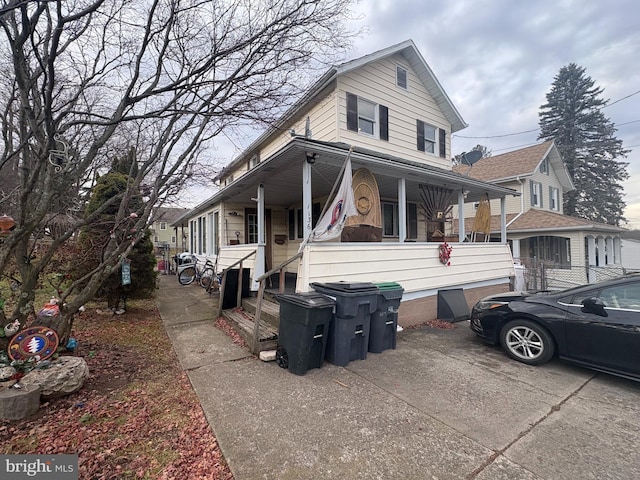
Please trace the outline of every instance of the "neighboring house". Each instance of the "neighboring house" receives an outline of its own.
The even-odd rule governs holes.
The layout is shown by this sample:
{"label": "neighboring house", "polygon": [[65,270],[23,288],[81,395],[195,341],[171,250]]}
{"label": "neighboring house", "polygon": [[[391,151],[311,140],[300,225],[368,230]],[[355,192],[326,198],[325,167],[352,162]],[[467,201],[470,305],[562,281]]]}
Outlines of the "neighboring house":
{"label": "neighboring house", "polygon": [[[302,257],[287,265],[288,274],[295,277],[297,292],[309,291],[311,282],[399,282],[404,290],[399,316],[400,325],[418,324],[436,318],[437,293],[442,289],[463,288],[469,304],[489,293],[508,290],[510,277],[514,274],[512,257],[506,241],[506,218],[503,214],[502,241],[494,243],[454,243],[449,267],[440,263],[439,254],[451,205],[480,200],[487,195],[501,204],[519,192],[453,172],[451,162],[451,134],[467,126],[412,41],[408,41],[329,69],[285,115],[218,175],[219,190],[181,219],[190,226],[189,249],[194,254],[217,257],[219,268],[226,268],[245,256],[244,266],[251,268],[252,290],[257,290],[256,278],[296,256],[300,249]],[[350,217],[342,237],[328,242],[305,242],[338,180],[350,150],[358,215]],[[464,235],[452,240],[464,240]]]}
{"label": "neighboring house", "polygon": [[188,237],[188,230],[179,229],[174,226],[174,222],[189,212],[189,209],[179,208],[159,207],[153,211],[153,222],[151,226],[152,239],[154,246],[158,249],[167,249],[173,251],[183,251],[186,246],[186,240]]}
{"label": "neighboring house", "polygon": [[[545,268],[547,281],[543,286],[547,288],[558,288],[595,281],[622,273],[622,259],[620,235],[626,229],[562,214],[564,194],[574,188],[568,172],[553,141],[546,141],[536,145],[499,155],[483,158],[470,165],[461,164],[453,168],[456,172],[480,180],[490,182],[517,190],[522,194],[506,201],[507,237],[511,246],[514,259],[530,268],[538,267],[543,263]],[[470,234],[474,231],[473,218],[478,204],[466,204],[464,211],[466,233]],[[492,216],[491,237],[498,240],[500,229],[499,216]],[[491,202],[492,212],[497,206],[496,202]]]}
{"label": "neighboring house", "polygon": [[621,235],[622,241],[622,264],[626,272],[640,272],[640,230],[627,231]]}

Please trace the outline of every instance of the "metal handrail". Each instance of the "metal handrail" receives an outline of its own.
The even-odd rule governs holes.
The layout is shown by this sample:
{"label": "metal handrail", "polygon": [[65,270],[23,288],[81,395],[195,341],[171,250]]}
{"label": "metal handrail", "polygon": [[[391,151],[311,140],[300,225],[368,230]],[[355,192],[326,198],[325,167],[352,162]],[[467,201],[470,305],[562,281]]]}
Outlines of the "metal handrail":
{"label": "metal handrail", "polygon": [[259,334],[259,325],[261,314],[262,303],[266,286],[266,279],[278,271],[280,271],[279,280],[279,291],[280,293],[284,292],[285,280],[283,269],[292,262],[302,257],[302,252],[300,252],[289,259],[255,279],[255,281],[259,281],[259,287],[256,302],[256,310],[254,318],[254,329],[251,349],[253,354],[258,354]]}

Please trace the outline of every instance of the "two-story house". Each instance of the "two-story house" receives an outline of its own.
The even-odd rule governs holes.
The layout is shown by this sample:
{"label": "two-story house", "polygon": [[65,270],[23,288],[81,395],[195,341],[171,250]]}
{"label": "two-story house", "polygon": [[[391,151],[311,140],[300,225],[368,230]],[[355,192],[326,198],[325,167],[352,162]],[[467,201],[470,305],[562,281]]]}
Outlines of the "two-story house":
{"label": "two-story house", "polygon": [[[399,282],[404,290],[398,321],[404,326],[421,323],[436,318],[437,293],[442,289],[463,288],[469,304],[486,294],[507,290],[514,271],[512,257],[506,239],[506,200],[519,192],[451,171],[451,135],[467,125],[411,40],[329,69],[284,116],[218,175],[219,190],[184,217],[190,228],[190,252],[216,257],[219,268],[226,268],[245,256],[253,280],[302,252],[302,257],[286,267],[289,274],[295,277],[296,292],[309,291],[311,282]],[[499,242],[466,243],[463,233],[453,245],[449,265],[441,263],[439,252],[451,207],[488,197],[500,204],[503,234]],[[348,232],[340,238],[324,242],[306,241],[340,177],[348,156],[352,165],[354,193],[358,214],[348,218]]]}
{"label": "two-story house", "polygon": [[186,241],[188,233],[183,230],[178,231],[174,224],[174,222],[189,212],[189,209],[181,208],[159,207],[153,213],[153,221],[150,227],[154,246],[157,250],[165,249],[170,250],[175,253],[177,251],[183,251],[186,245]]}
{"label": "two-story house", "polygon": [[[531,269],[544,264],[546,280],[543,285],[547,288],[558,288],[581,284],[622,274],[620,233],[625,229],[563,214],[563,200],[565,193],[574,188],[569,174],[553,141],[545,142],[499,155],[483,158],[469,165],[463,163],[454,167],[455,171],[463,175],[511,188],[520,192],[521,196],[509,198],[506,203],[507,237],[512,249],[514,260]],[[478,207],[476,203],[465,205],[464,216],[468,219],[465,223],[466,234],[471,236],[474,229],[474,216]],[[499,240],[499,217],[495,214],[492,218],[491,237]],[[498,207],[496,201],[491,201],[491,211],[495,212]]]}

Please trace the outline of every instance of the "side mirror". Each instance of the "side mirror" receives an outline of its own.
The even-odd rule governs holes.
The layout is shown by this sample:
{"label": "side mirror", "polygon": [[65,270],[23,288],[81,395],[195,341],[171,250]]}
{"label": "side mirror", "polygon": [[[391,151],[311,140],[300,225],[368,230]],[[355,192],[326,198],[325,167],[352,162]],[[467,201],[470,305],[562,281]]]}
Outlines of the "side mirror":
{"label": "side mirror", "polygon": [[601,299],[594,297],[590,297],[582,301],[583,306],[582,311],[586,313],[590,313],[605,317],[609,316],[604,307],[605,307],[603,302]]}

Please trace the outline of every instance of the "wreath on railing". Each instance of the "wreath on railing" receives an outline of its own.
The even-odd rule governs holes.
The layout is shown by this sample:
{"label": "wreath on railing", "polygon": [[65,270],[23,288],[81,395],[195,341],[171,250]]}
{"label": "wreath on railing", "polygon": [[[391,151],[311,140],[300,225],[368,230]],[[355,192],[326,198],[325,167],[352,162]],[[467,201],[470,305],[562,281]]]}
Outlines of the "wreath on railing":
{"label": "wreath on railing", "polygon": [[450,260],[452,249],[452,248],[446,241],[439,246],[439,259],[442,264],[446,266],[450,266]]}

